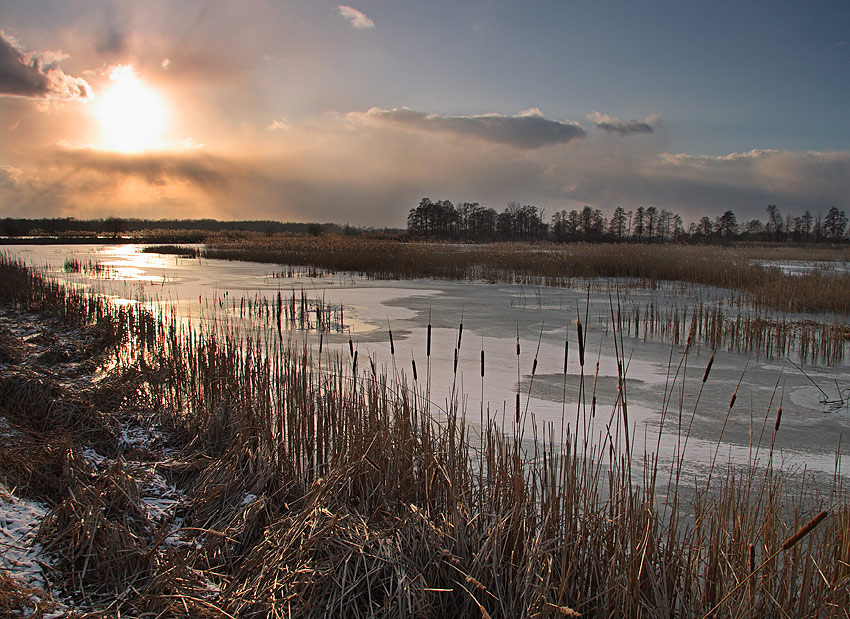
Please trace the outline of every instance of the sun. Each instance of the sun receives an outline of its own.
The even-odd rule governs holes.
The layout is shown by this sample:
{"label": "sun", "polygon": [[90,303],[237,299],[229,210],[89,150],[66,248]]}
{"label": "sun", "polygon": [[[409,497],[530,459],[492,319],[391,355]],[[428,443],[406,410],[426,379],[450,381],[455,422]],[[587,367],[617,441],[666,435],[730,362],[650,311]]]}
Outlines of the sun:
{"label": "sun", "polygon": [[106,149],[130,153],[153,149],[160,147],[167,122],[167,112],[165,103],[160,95],[141,80],[131,65],[120,65],[112,69],[109,75],[112,84],[96,98],[94,107],[95,115],[101,131],[100,146]]}

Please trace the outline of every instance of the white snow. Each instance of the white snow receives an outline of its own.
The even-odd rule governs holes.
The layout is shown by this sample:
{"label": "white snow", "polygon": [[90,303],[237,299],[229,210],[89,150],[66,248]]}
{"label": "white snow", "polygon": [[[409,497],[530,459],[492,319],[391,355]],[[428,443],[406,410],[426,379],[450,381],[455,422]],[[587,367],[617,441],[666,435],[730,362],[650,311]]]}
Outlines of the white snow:
{"label": "white snow", "polygon": [[[46,507],[37,502],[17,497],[0,482],[0,569],[4,570],[26,589],[34,602],[42,600],[48,586],[42,566],[50,566],[50,558],[44,554],[40,545],[35,540],[36,531],[47,511]],[[44,617],[60,616],[64,615],[64,610],[59,610]]]}

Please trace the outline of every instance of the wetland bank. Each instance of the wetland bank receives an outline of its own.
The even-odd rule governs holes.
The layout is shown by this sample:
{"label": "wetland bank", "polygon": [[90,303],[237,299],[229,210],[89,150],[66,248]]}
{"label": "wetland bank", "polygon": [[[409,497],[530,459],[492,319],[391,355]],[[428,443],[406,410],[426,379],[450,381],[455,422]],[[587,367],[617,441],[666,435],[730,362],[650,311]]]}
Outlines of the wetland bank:
{"label": "wetland bank", "polygon": [[[39,369],[40,354],[21,352],[4,361],[5,453],[19,453],[2,471],[9,497],[15,488],[46,510],[35,537],[44,550],[43,599],[83,611],[205,616],[470,616],[749,615],[843,616],[847,614],[850,538],[841,435],[850,420],[846,402],[845,274],[821,269],[795,282],[765,266],[723,269],[702,265],[699,251],[680,256],[686,276],[671,282],[666,261],[639,247],[625,260],[542,247],[323,247],[298,240],[227,258],[269,258],[265,263],[212,259],[238,247],[207,247],[198,256],[146,253],[136,246],[18,248],[4,259],[4,309],[11,322],[47,320],[59,334],[89,333],[100,373],[71,361]],[[46,398],[42,389],[64,402],[62,424],[49,406],[36,421],[25,412]],[[54,483],[32,483],[38,453],[50,453]],[[11,339],[33,347],[39,342],[13,331]],[[768,259],[756,252],[743,263]],[[414,264],[405,274],[387,271]]]}

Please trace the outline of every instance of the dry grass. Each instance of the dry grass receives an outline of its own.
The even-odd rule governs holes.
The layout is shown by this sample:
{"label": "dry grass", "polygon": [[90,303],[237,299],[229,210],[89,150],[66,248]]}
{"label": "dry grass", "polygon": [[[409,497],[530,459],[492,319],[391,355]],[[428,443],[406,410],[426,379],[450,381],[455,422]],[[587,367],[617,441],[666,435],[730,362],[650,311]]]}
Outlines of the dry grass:
{"label": "dry grass", "polygon": [[7,617],[28,617],[32,619],[43,619],[47,616],[53,616],[58,606],[51,598],[49,594],[41,589],[24,586],[12,577],[0,570],[0,616]]}
{"label": "dry grass", "polygon": [[[61,451],[67,489],[42,523],[41,539],[61,555],[53,582],[78,587],[81,608],[107,614],[218,617],[367,617],[746,616],[847,617],[850,580],[850,510],[838,481],[833,494],[819,498],[811,489],[787,489],[782,471],[754,464],[740,469],[716,467],[710,488],[679,481],[684,446],[672,471],[628,457],[628,400],[622,375],[619,399],[611,405],[611,440],[595,447],[581,431],[598,405],[589,375],[572,376],[581,395],[571,435],[544,426],[532,442],[504,433],[483,409],[480,433],[472,433],[457,398],[439,419],[429,413],[427,378],[411,386],[398,370],[383,376],[364,361],[359,372],[352,354],[323,353],[277,340],[263,342],[181,327],[175,319],[134,307],[100,313],[126,341],[114,385],[132,385],[121,398],[105,391],[99,407],[74,406],[72,417],[132,414],[165,432],[178,457],[163,463],[162,471],[187,494],[184,513],[153,523],[140,506],[140,488],[118,455],[96,471],[79,458],[75,443],[89,435],[64,432],[73,439]],[[777,410],[765,411],[765,452],[772,453],[772,435],[781,430]],[[7,389],[17,402],[51,387],[14,387]],[[34,305],[46,309],[44,286],[32,277]],[[72,311],[81,324],[96,319],[90,312]],[[64,303],[66,307],[89,307],[81,298]],[[693,411],[663,411],[686,419]],[[25,289],[16,304],[29,308]],[[687,433],[667,438],[684,445]],[[582,347],[588,331],[579,330],[577,343]],[[75,393],[56,393],[74,402]]]}

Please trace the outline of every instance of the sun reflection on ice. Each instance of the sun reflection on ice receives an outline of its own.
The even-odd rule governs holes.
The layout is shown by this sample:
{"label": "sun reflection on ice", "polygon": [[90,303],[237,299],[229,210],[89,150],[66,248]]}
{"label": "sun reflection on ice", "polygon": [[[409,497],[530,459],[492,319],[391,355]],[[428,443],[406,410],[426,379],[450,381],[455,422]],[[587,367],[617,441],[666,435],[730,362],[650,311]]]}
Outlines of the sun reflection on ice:
{"label": "sun reflection on ice", "polygon": [[163,269],[170,265],[164,256],[151,253],[144,253],[140,245],[130,244],[104,248],[101,252],[110,258],[102,263],[109,268],[110,279],[163,285],[168,279],[167,273],[151,273],[151,269]]}

